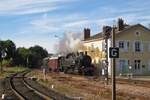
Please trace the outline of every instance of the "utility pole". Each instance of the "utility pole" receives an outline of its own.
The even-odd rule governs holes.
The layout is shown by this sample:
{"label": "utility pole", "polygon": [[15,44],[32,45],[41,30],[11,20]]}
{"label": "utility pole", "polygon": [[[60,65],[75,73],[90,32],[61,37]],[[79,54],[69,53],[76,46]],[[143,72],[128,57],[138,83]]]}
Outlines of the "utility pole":
{"label": "utility pole", "polygon": [[[116,100],[116,82],[115,75],[116,77],[115,73],[116,73],[115,67],[116,65],[115,58],[112,58],[112,100]],[[113,25],[112,36],[112,47],[115,48],[115,27]]]}

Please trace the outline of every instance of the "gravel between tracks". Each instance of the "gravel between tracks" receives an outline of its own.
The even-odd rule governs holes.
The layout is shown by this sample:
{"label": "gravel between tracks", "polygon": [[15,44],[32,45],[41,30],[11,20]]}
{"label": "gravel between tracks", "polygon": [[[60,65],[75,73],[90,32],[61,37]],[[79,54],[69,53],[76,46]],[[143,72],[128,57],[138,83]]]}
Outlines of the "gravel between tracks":
{"label": "gravel between tracks", "polygon": [[48,96],[49,96],[56,99],[57,100],[75,100],[77,99],[70,98],[66,96],[56,92],[45,87],[41,85],[35,81],[29,80],[30,79],[25,79],[27,83],[31,85],[32,87],[45,94]]}
{"label": "gravel between tracks", "polygon": [[25,86],[24,82],[23,84],[23,79],[21,78],[13,78],[13,83],[15,87],[16,90],[20,92],[23,96],[26,96],[24,97],[28,100],[44,100],[44,98],[43,98],[37,94],[32,90]]}
{"label": "gravel between tracks", "polygon": [[4,95],[5,93],[5,100],[19,100],[19,99],[13,92],[10,87],[9,82],[9,78],[3,78],[5,79],[1,79],[0,82],[0,100],[3,98],[1,98],[3,93]]}
{"label": "gravel between tracks", "polygon": [[[63,93],[70,95],[74,95],[83,97],[84,99],[85,100],[110,100],[111,98],[111,84],[107,85],[109,86],[104,85],[103,81],[99,80],[98,78],[86,77],[75,75],[66,74],[60,73],[48,73],[47,78],[48,82],[39,81],[40,83],[43,82],[46,87],[51,88],[51,84],[55,84],[55,89],[60,92]],[[117,83],[117,100],[150,100],[150,88],[147,87],[148,83],[142,83],[143,85],[132,84],[126,83],[128,84],[123,84]],[[39,78],[39,80],[43,80],[43,76],[42,71],[36,70],[29,74],[32,76],[35,76]],[[62,92],[59,88],[59,87],[64,88]],[[146,84],[146,88],[145,86]]]}

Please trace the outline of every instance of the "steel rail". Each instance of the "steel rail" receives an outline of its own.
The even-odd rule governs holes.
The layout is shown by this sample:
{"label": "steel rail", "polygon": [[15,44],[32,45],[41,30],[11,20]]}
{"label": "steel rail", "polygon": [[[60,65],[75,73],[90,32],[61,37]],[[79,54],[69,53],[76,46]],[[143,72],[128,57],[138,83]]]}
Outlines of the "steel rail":
{"label": "steel rail", "polygon": [[[25,81],[24,77],[29,71],[28,72],[22,72],[21,74],[22,74],[22,78],[21,78],[23,82],[23,83],[28,89],[33,90],[35,94],[35,93],[46,100],[55,100],[52,97],[50,97],[40,92],[41,92],[34,88],[33,87],[31,87],[31,85],[30,85]],[[10,77],[9,81],[10,87],[11,89],[16,95],[20,100],[27,100],[27,98],[22,94],[15,87],[14,82],[13,82],[13,78],[15,78],[16,75],[20,74],[20,73],[17,73]],[[22,73],[23,73],[23,74]]]}
{"label": "steel rail", "polygon": [[51,97],[50,97],[41,92],[33,87],[25,81],[24,77],[27,73],[26,72],[23,76],[23,82],[25,86],[26,84],[26,88],[27,87],[31,90],[32,90],[37,94],[42,97],[46,99],[44,100],[49,100],[56,99]]}
{"label": "steel rail", "polygon": [[10,76],[9,82],[11,90],[15,93],[17,97],[19,97],[20,100],[26,100],[24,96],[16,89],[15,88],[14,84],[13,83],[13,77],[14,77],[19,73],[14,74],[11,78]]}

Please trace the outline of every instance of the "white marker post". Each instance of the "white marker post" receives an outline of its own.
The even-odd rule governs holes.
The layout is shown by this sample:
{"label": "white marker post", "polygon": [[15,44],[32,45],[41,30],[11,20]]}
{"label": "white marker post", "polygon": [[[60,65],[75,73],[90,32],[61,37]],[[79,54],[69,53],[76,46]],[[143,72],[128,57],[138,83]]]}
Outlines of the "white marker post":
{"label": "white marker post", "polygon": [[1,96],[2,100],[6,99],[5,98],[5,94],[2,94],[2,98]]}
{"label": "white marker post", "polygon": [[46,70],[47,69],[43,68],[44,80],[46,80]]}

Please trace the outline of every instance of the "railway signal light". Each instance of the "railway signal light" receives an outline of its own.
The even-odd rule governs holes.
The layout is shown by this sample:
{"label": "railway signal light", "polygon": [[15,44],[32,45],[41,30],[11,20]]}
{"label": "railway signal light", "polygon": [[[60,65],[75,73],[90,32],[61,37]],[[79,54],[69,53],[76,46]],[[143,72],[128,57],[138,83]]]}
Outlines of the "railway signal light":
{"label": "railway signal light", "polygon": [[103,34],[104,38],[108,39],[110,37],[112,29],[110,26],[104,26],[103,29]]}
{"label": "railway signal light", "polygon": [[108,40],[110,37],[112,28],[109,26],[104,26],[103,29],[103,36],[105,40],[104,42],[106,43],[104,43],[105,47],[104,46],[105,54],[105,58],[106,58],[104,66],[105,72],[105,79],[107,86],[108,84]]}

